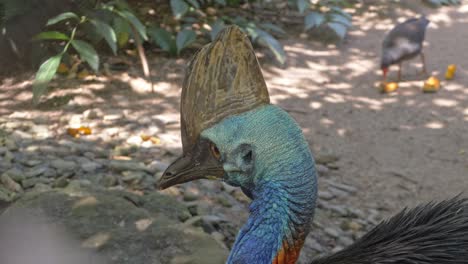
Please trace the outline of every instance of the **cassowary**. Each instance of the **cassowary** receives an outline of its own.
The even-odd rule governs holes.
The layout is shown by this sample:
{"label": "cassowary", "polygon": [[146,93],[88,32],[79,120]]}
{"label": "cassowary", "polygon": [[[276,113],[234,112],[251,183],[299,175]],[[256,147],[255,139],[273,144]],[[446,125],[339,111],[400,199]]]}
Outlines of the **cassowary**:
{"label": "cassowary", "polygon": [[424,15],[418,19],[414,18],[409,19],[402,23],[396,25],[385,37],[382,45],[381,64],[381,69],[383,73],[383,82],[386,82],[387,75],[390,65],[398,64],[399,69],[398,74],[398,81],[401,81],[401,65],[404,60],[408,60],[420,55],[423,66],[423,73],[427,76],[424,53],[422,52],[426,29],[429,23],[429,21]]}
{"label": "cassowary", "polygon": [[[236,27],[228,27],[220,33],[215,41],[201,49],[189,65],[182,92],[181,113],[181,129],[184,154],[170,165],[158,182],[158,186],[162,189],[178,184],[198,179],[221,179],[231,185],[239,187],[252,201],[249,207],[250,216],[238,235],[226,263],[233,264],[292,264],[296,262],[312,222],[317,196],[317,175],[312,154],[298,124],[282,109],[269,103],[269,95],[258,63],[248,38]],[[387,221],[383,222],[355,243],[342,251],[330,256],[312,261],[311,263],[350,264],[388,264],[392,263],[429,264],[468,263],[468,213],[466,199],[456,198],[439,203],[423,205],[410,210],[403,211]]]}

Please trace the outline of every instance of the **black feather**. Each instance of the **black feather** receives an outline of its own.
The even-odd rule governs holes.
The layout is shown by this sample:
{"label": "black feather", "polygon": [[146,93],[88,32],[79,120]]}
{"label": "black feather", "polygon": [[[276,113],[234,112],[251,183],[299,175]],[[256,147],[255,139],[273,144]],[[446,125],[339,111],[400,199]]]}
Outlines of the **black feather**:
{"label": "black feather", "polygon": [[442,202],[420,205],[410,210],[405,209],[391,218],[381,223],[353,244],[343,250],[332,255],[314,260],[311,264],[438,264],[461,264],[468,263],[468,199],[456,197]]}

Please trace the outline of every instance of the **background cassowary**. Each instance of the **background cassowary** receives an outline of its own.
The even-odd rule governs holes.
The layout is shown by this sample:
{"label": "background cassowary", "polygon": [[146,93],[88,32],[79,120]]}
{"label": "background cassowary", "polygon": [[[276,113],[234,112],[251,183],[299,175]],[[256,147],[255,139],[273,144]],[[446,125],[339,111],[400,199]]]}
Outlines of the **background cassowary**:
{"label": "background cassowary", "polygon": [[398,81],[401,81],[401,65],[404,60],[408,60],[420,55],[423,66],[423,73],[427,76],[424,53],[422,52],[426,29],[430,21],[424,16],[420,18],[411,18],[402,23],[396,25],[385,37],[382,45],[381,66],[383,74],[383,81],[386,81],[388,70],[391,65],[398,64],[399,69],[398,74]]}
{"label": "background cassowary", "polygon": [[[231,185],[240,187],[252,200],[249,208],[250,216],[238,235],[227,262],[231,264],[292,264],[296,262],[311,225],[317,198],[317,177],[314,161],[308,145],[298,124],[282,109],[269,103],[268,91],[251,45],[247,37],[236,27],[229,27],[220,33],[214,42],[202,48],[189,65],[182,92],[181,113],[181,129],[184,154],[169,167],[159,181],[159,188],[165,188],[177,184],[203,178],[215,178],[224,180]],[[465,199],[454,198],[440,203],[423,205],[400,213],[389,220],[383,222],[355,243],[342,251],[330,256],[312,261],[312,263],[349,264],[429,264],[468,263],[468,207]]]}

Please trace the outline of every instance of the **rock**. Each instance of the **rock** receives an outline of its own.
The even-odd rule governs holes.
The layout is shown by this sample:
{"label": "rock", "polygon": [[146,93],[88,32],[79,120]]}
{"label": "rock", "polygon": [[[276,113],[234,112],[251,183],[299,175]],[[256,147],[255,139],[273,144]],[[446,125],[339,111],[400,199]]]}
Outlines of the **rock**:
{"label": "rock", "polygon": [[116,185],[117,183],[117,178],[111,174],[107,174],[103,176],[101,180],[101,184],[105,187],[111,187]]}
{"label": "rock", "polygon": [[33,187],[37,184],[41,183],[46,184],[48,184],[51,180],[47,179],[49,178],[35,177],[37,178],[30,178],[26,179],[21,182],[22,187],[26,189],[29,188]]}
{"label": "rock", "polygon": [[141,171],[123,171],[122,174],[123,175],[122,180],[125,182],[138,182],[142,180],[145,175],[145,173]]}
{"label": "rock", "polygon": [[68,161],[61,159],[56,159],[51,161],[51,166],[59,171],[71,171],[75,169],[77,165],[74,161]]}
{"label": "rock", "polygon": [[147,170],[146,166],[140,163],[130,160],[111,160],[109,163],[109,167],[114,170],[121,171],[135,170],[136,171],[147,171]]}
{"label": "rock", "polygon": [[7,202],[9,202],[13,200],[14,195],[8,190],[1,186],[0,187],[0,201]]}
{"label": "rock", "polygon": [[7,173],[3,173],[0,177],[0,181],[3,185],[6,188],[11,191],[16,192],[22,192],[23,190],[20,184],[19,184],[12,179]]}
{"label": "rock", "polygon": [[90,161],[86,162],[80,164],[81,167],[84,171],[89,173],[90,172],[94,172],[98,169],[102,167],[102,165],[98,163]]}
{"label": "rock", "polygon": [[358,191],[356,187],[344,184],[342,184],[331,181],[328,180],[327,182],[332,186],[343,191],[350,193],[356,193]]}
{"label": "rock", "polygon": [[[57,171],[55,169],[51,168],[47,168],[47,170],[41,175],[44,177],[50,178],[54,178],[57,177]],[[73,172],[69,171],[70,172],[64,172],[60,174],[67,177],[73,174]]]}
{"label": "rock", "polygon": [[169,165],[169,164],[166,163],[158,160],[154,160],[147,166],[149,171],[153,174],[157,172],[162,172],[166,170]]}
{"label": "rock", "polygon": [[18,149],[18,147],[16,143],[13,139],[9,138],[5,138],[4,141],[4,146],[10,151],[14,151]]}
{"label": "rock", "polygon": [[43,192],[49,191],[53,189],[49,186],[51,185],[41,183],[37,183],[31,191],[34,192],[38,193]]}
{"label": "rock", "polygon": [[43,161],[36,159],[27,159],[22,162],[22,163],[27,166],[32,167],[36,166],[42,163],[43,163]]}
{"label": "rock", "polygon": [[13,180],[18,182],[24,179],[25,178],[24,173],[20,170],[16,168],[12,168],[8,170],[4,173],[6,174],[13,179]]}
{"label": "rock", "polygon": [[350,245],[354,243],[354,240],[352,238],[345,236],[340,236],[337,241],[337,243],[341,246],[345,247]]}
{"label": "rock", "polygon": [[312,249],[318,252],[323,252],[324,250],[324,249],[317,240],[313,238],[313,237],[309,235],[306,239],[304,243],[304,246]]}
{"label": "rock", "polygon": [[317,164],[321,164],[326,165],[326,164],[335,162],[339,160],[339,157],[333,154],[319,154],[315,156],[315,161]]}
{"label": "rock", "polygon": [[334,228],[328,227],[324,229],[324,232],[328,235],[334,238],[337,238],[341,236],[342,232],[343,231]]}
{"label": "rock", "polygon": [[4,158],[3,159],[8,162],[13,162],[14,158],[15,158],[12,152],[11,152],[7,150],[4,154]]}
{"label": "rock", "polygon": [[30,128],[30,132],[37,138],[42,139],[47,138],[51,136],[51,134],[47,126],[45,125],[35,125]]}
{"label": "rock", "polygon": [[321,164],[316,164],[316,169],[320,177],[320,175],[327,175],[330,171],[330,169],[328,167]]}
{"label": "rock", "polygon": [[7,151],[8,151],[7,147],[0,146],[0,155],[4,155],[6,152]]}
{"label": "rock", "polygon": [[326,200],[330,200],[336,197],[337,196],[329,192],[325,191],[318,191],[318,195],[320,199]]}
{"label": "rock", "polygon": [[[225,263],[228,251],[219,244],[215,238],[190,226],[183,228],[179,225],[179,210],[185,211],[184,207],[172,198],[162,196],[156,193],[146,196],[139,196],[139,202],[130,201],[126,197],[134,195],[120,191],[113,191],[93,190],[86,188],[71,194],[61,190],[57,190],[27,195],[16,202],[13,209],[28,208],[39,208],[47,220],[47,224],[64,226],[66,231],[58,234],[66,234],[80,239],[79,244],[86,246],[91,251],[106,259],[108,263],[130,264],[142,263],[195,264],[197,263],[210,264]],[[102,263],[91,260],[86,260],[79,263]],[[75,251],[66,250],[68,256]]]}
{"label": "rock", "polygon": [[65,188],[68,184],[69,182],[68,177],[64,176],[63,176],[61,177],[60,177],[54,181],[53,186],[53,187],[58,188]]}
{"label": "rock", "polygon": [[39,166],[34,167],[28,170],[24,173],[24,177],[27,178],[37,177],[38,176],[44,173],[48,170],[48,167],[43,165],[39,165]]}
{"label": "rock", "polygon": [[188,188],[187,188],[184,193],[183,200],[187,202],[194,201],[198,199],[199,195],[197,192],[192,189]]}

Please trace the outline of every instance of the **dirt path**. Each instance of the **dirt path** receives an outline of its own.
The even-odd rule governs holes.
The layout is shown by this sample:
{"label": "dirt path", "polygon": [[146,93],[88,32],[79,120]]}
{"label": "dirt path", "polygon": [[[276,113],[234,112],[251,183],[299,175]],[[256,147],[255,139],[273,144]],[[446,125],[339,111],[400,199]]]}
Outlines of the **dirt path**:
{"label": "dirt path", "polygon": [[[355,19],[353,28],[344,44],[336,48],[325,47],[306,40],[302,41],[292,40],[286,43],[290,66],[286,69],[266,68],[266,77],[274,102],[289,110],[301,125],[315,153],[330,152],[339,156],[339,170],[333,175],[341,181],[358,187],[360,191],[352,199],[342,202],[373,206],[378,205],[394,210],[420,201],[450,197],[468,189],[468,26],[468,3],[460,7],[435,9],[421,8],[412,10],[388,7],[366,12]],[[377,92],[375,84],[380,78],[379,63],[381,41],[385,32],[391,28],[393,24],[420,12],[426,13],[432,22],[426,36],[427,44],[425,51],[429,70],[441,79],[448,64],[458,64],[458,72],[455,80],[448,82],[444,81],[442,90],[435,94],[425,94],[421,92],[423,78],[419,75],[420,65],[418,60],[403,64],[404,80],[396,94],[382,95]],[[379,19],[378,12],[391,15],[395,19]],[[396,78],[396,68],[389,77]]]}
{"label": "dirt path", "polygon": [[[311,40],[291,39],[283,42],[288,54],[288,67],[283,69],[264,63],[265,76],[273,101],[288,110],[301,125],[315,154],[331,153],[339,157],[338,169],[321,177],[321,190],[327,189],[327,178],[357,187],[359,191],[351,197],[345,198],[341,203],[365,209],[380,207],[394,211],[406,205],[412,205],[420,201],[450,197],[468,189],[468,3],[458,7],[431,9],[413,6],[400,7],[382,0],[385,4],[363,9],[362,13],[354,16],[354,26],[345,42],[337,47],[318,44]],[[138,138],[141,133],[156,133],[161,139],[161,145],[155,147],[155,154],[144,156],[149,161],[158,157],[169,162],[180,149],[178,114],[179,92],[186,60],[175,60],[157,57],[151,59],[157,94],[148,94],[148,84],[141,76],[137,60],[129,72],[109,78],[100,77],[90,81],[60,80],[52,85],[60,88],[49,94],[49,105],[42,109],[31,108],[30,81],[25,81],[30,75],[4,79],[0,87],[0,117],[10,120],[39,121],[46,124],[54,141],[69,137],[64,132],[74,119],[87,115],[85,111],[91,109],[105,119],[84,122],[92,127],[95,134],[85,139],[105,148],[118,146],[133,136]],[[458,64],[458,73],[453,81],[443,83],[443,89],[434,95],[421,93],[422,78],[419,74],[419,60],[404,64],[404,80],[398,93],[387,95],[378,94],[375,85],[380,77],[378,68],[381,42],[384,34],[396,22],[415,15],[420,12],[426,13],[431,21],[427,34],[426,61],[433,74],[442,77],[448,64]],[[394,70],[389,78],[396,78]]]}

